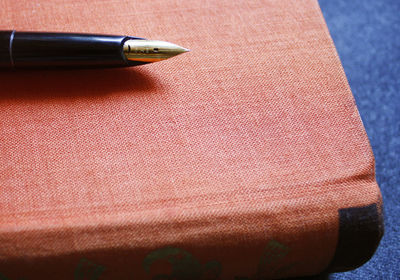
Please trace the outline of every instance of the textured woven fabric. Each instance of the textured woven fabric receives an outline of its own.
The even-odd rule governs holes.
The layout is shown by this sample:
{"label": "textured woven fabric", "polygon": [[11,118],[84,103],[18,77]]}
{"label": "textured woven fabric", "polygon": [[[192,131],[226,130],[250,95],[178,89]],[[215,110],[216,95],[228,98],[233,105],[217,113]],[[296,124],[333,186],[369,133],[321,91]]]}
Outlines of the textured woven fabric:
{"label": "textured woven fabric", "polygon": [[400,236],[399,232],[400,226],[400,115],[398,111],[400,107],[400,85],[398,77],[400,77],[400,36],[396,36],[400,33],[400,1],[394,0],[372,1],[357,0],[353,1],[341,0],[337,1],[321,0],[319,2],[336,47],[338,51],[355,98],[375,155],[377,181],[381,189],[384,202],[385,234],[375,255],[368,263],[357,270],[332,276],[331,280],[400,279]]}
{"label": "textured woven fabric", "polygon": [[1,1],[2,29],[37,30],[123,34],[170,41],[192,49],[190,53],[159,63],[132,69],[21,72],[1,73],[0,82],[0,278],[54,279],[228,279],[273,278],[314,274],[327,269],[333,262],[338,268],[354,266],[340,263],[340,252],[348,247],[340,234],[349,236],[348,223],[354,223],[362,228],[378,227],[381,208],[379,190],[375,181],[373,156],[353,98],[317,3],[313,0],[239,1],[103,1],[97,2],[63,1]]}

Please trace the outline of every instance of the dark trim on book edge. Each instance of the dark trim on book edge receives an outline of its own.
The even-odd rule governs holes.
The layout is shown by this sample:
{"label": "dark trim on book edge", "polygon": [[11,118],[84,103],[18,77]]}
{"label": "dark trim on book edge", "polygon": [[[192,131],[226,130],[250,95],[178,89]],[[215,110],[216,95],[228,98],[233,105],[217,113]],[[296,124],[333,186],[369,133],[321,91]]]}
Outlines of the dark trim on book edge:
{"label": "dark trim on book edge", "polygon": [[379,244],[384,232],[383,219],[382,214],[376,203],[362,207],[356,207],[339,209],[339,233],[336,251],[332,261],[328,267],[327,272],[340,272],[354,269],[364,264],[371,258]]}

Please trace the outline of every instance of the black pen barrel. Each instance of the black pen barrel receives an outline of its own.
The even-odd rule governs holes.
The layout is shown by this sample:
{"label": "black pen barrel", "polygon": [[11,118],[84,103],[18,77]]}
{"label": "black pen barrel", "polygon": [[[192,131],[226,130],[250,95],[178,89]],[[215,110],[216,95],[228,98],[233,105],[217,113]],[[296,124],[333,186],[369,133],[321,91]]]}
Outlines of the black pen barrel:
{"label": "black pen barrel", "polygon": [[131,39],[141,39],[136,37],[104,35],[69,33],[22,32],[7,31],[0,31],[0,68],[26,68],[71,67],[75,68],[80,67],[115,67],[134,66],[141,63],[132,62],[127,60],[123,52],[123,45],[126,40]]}
{"label": "black pen barrel", "polygon": [[11,54],[11,48],[10,43],[11,45],[12,40],[11,36],[13,35],[13,31],[0,31],[0,68],[12,68],[13,66]]}

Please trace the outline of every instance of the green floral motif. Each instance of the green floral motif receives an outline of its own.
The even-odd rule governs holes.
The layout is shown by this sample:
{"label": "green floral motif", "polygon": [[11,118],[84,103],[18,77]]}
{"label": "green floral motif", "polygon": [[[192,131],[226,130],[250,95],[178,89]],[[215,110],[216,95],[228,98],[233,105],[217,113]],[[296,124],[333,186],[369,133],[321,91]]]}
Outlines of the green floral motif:
{"label": "green floral motif", "polygon": [[[0,273],[0,280],[11,280],[11,279]],[[18,280],[25,280],[25,278],[18,278]]]}
{"label": "green floral motif", "polygon": [[256,274],[250,277],[242,276],[236,276],[234,280],[255,280],[266,279],[267,275],[269,277],[273,276],[274,278],[278,276],[281,271],[291,270],[292,265],[281,267],[280,261],[290,252],[289,247],[275,240],[271,240],[265,248],[263,253],[260,258]]}
{"label": "green floral motif", "polygon": [[259,278],[266,274],[271,274],[271,271],[275,270],[279,268],[279,261],[283,259],[289,252],[289,248],[285,245],[275,240],[271,240],[267,245],[265,249],[263,254],[260,259],[257,272],[257,277]]}
{"label": "green floral motif", "polygon": [[[185,250],[173,247],[166,247],[151,252],[144,258],[143,265],[145,271],[150,274],[152,266],[157,262],[167,262],[171,267],[170,272],[166,274],[160,274],[153,276],[152,280],[218,280],[222,270],[221,265],[218,261],[210,261],[202,265],[195,257]],[[251,277],[241,276],[236,276],[233,280],[247,280],[264,279],[267,275],[277,277],[287,272],[300,265],[300,263],[293,263],[283,266],[281,260],[284,259],[290,250],[287,246],[275,240],[271,240],[267,245],[260,259],[258,266],[257,273]],[[74,280],[98,280],[105,269],[106,268],[87,259],[81,259],[77,265],[74,274]],[[11,279],[0,273],[0,280],[11,280]],[[24,280],[20,278],[17,280]]]}
{"label": "green floral motif", "polygon": [[221,266],[219,262],[215,261],[211,261],[203,265],[198,261],[188,252],[182,249],[171,247],[161,248],[148,254],[144,260],[143,265],[146,272],[150,274],[151,266],[158,261],[167,261],[171,266],[172,270],[169,275],[165,274],[160,274],[153,277],[153,280],[217,280],[221,271]]}
{"label": "green floral motif", "polygon": [[105,269],[104,267],[97,264],[89,260],[82,258],[84,259],[81,259],[76,268],[74,272],[74,280],[97,280]]}

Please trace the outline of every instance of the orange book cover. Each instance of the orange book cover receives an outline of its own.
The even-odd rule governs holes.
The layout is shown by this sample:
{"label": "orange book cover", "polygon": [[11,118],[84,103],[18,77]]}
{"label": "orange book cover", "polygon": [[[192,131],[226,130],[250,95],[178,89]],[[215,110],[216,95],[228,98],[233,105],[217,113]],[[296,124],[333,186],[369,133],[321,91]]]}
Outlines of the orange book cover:
{"label": "orange book cover", "polygon": [[127,69],[14,71],[0,74],[0,279],[79,279],[130,279],[223,280],[266,279],[316,274],[325,271],[343,271],[359,266],[371,257],[382,235],[381,196],[375,179],[373,155],[342,67],[316,0],[204,1],[193,0],[115,1],[22,1],[0,0],[1,30],[79,32],[138,36],[172,42],[190,48],[191,52],[163,62]]}

